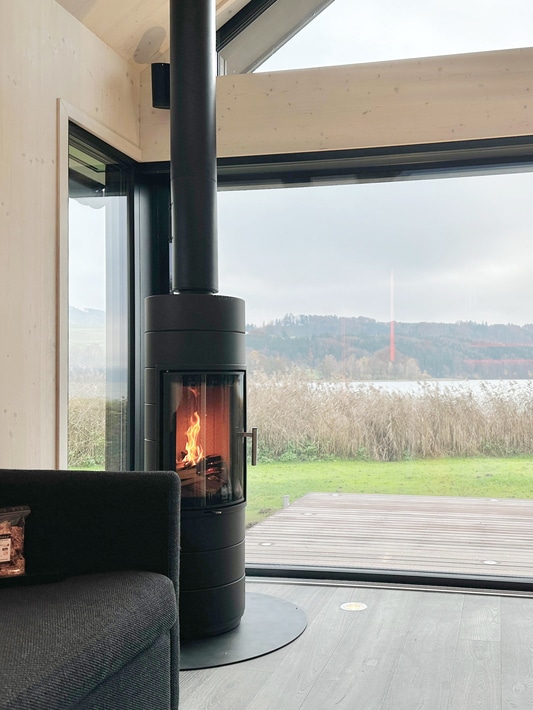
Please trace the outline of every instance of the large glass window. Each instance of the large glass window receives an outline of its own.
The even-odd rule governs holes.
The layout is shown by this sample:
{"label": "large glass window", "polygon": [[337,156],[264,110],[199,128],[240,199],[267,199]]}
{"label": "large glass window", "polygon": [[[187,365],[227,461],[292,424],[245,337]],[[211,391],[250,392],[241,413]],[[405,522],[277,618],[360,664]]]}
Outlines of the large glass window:
{"label": "large glass window", "polygon": [[248,536],[247,562],[371,568],[464,575],[533,576],[522,542],[529,534],[526,517],[533,512],[533,319],[530,304],[533,251],[529,194],[533,186],[532,171],[420,180],[219,193],[220,291],[244,298],[248,308],[249,426],[259,426],[260,465],[248,473],[248,521],[253,526]]}
{"label": "large glass window", "polygon": [[68,420],[68,463],[70,467],[94,467],[120,470],[128,468],[128,432],[129,370],[128,325],[129,321],[128,294],[129,216],[130,168],[127,161],[79,130],[72,127],[69,148],[69,397]]}
{"label": "large glass window", "polygon": [[394,273],[395,319],[407,322],[434,321],[450,322],[511,323],[522,325],[533,320],[529,300],[530,276],[533,266],[533,248],[531,240],[529,194],[533,184],[532,172],[435,179],[297,188],[219,192],[220,270],[221,291],[245,297],[247,301],[247,319],[256,325],[282,318],[288,313],[312,312],[318,315],[363,316],[383,321],[389,321],[391,277]]}

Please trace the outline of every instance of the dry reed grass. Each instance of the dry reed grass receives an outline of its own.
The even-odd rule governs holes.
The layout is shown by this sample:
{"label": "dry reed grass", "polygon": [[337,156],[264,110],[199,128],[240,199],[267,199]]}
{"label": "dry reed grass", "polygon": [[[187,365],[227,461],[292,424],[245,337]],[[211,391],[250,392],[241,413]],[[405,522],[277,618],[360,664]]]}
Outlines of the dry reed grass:
{"label": "dry reed grass", "polygon": [[77,397],[69,399],[68,418],[68,465],[74,467],[104,465],[105,461],[106,417],[106,397]]}
{"label": "dry reed grass", "polygon": [[248,401],[248,421],[260,431],[260,449],[263,459],[306,459],[333,457],[390,461],[415,458],[492,455],[496,456],[533,455],[533,388],[514,389],[511,382],[507,389],[485,386],[480,397],[459,388],[441,389],[423,385],[421,393],[391,392],[368,386],[354,389],[348,386],[312,386],[295,373],[275,381],[265,376],[255,375],[249,386]]}
{"label": "dry reed grass", "polygon": [[[260,430],[260,455],[263,460],[317,459],[330,457],[387,461],[442,457],[533,455],[533,386],[514,388],[512,381],[506,389],[484,386],[481,398],[459,388],[439,389],[424,385],[420,394],[384,391],[372,386],[361,387],[313,385],[298,373],[292,373],[275,380],[257,372],[248,384],[248,422]],[[69,466],[103,465],[105,461],[105,436],[106,401],[104,397],[73,397],[69,403]]]}

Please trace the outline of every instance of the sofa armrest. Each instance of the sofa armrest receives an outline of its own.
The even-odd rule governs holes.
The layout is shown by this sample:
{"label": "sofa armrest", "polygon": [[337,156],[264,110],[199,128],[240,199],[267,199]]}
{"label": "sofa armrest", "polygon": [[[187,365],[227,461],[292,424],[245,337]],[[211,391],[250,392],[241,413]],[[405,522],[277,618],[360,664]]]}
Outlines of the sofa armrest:
{"label": "sofa armrest", "polygon": [[96,471],[14,470],[1,469],[0,474],[0,506],[27,505],[32,509],[26,521],[25,545],[26,571],[28,575],[57,574],[66,575],[134,569],[161,573],[169,577],[177,589],[179,568],[180,482],[175,472],[118,472]]}

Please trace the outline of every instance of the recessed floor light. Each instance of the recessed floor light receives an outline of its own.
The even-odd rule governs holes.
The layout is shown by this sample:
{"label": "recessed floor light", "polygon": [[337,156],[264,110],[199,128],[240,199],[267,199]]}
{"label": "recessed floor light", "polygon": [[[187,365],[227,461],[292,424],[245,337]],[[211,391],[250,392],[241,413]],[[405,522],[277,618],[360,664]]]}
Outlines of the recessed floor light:
{"label": "recessed floor light", "polygon": [[346,602],[348,603],[344,603],[339,607],[343,610],[348,611],[361,611],[367,609],[367,605],[363,603],[355,602]]}
{"label": "recessed floor light", "polygon": [[483,564],[492,565],[497,565],[498,563],[497,561],[491,560],[487,560],[483,561]]}
{"label": "recessed floor light", "polygon": [[259,546],[270,546],[274,543],[268,542],[263,542],[259,544],[261,545]]}

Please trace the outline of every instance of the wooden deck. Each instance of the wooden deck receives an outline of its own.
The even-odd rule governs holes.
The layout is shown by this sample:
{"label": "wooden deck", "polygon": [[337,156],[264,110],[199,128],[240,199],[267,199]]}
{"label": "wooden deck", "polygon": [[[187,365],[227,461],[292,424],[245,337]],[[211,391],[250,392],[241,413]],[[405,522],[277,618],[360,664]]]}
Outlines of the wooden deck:
{"label": "wooden deck", "polygon": [[353,494],[327,494],[313,493],[307,495],[248,530],[246,536],[246,563],[317,566],[460,574],[516,576],[533,579],[533,500],[491,499]]}

